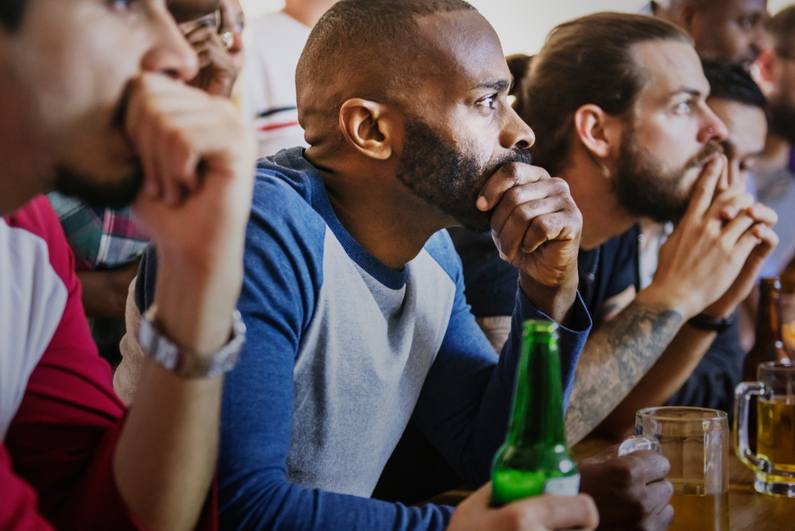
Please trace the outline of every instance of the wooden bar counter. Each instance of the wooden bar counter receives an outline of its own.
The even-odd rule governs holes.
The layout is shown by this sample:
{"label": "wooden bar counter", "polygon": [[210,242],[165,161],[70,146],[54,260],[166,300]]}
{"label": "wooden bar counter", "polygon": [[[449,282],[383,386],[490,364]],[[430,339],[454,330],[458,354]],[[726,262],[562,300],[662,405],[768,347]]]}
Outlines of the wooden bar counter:
{"label": "wooden bar counter", "polygon": [[[758,493],[753,489],[754,473],[737,458],[732,449],[730,455],[729,478],[730,485],[729,489],[730,531],[795,531],[795,499],[791,499],[767,496]],[[577,461],[592,456],[613,444],[604,439],[587,439],[571,448]],[[443,505],[456,505],[472,492],[463,488],[449,491],[426,502]]]}
{"label": "wooden bar counter", "polygon": [[[729,495],[730,527],[731,531],[795,531],[795,499],[782,498],[763,495],[756,492],[753,487],[754,477],[753,471],[745,466],[736,456],[732,447],[729,462]],[[571,448],[577,460],[586,458],[596,454],[611,444],[603,439],[587,439]]]}

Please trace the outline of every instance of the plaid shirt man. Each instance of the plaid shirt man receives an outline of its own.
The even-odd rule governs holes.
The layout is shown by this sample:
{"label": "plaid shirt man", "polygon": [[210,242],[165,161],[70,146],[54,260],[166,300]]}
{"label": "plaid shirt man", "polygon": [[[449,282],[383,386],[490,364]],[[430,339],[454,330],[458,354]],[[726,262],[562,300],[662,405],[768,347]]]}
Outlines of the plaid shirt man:
{"label": "plaid shirt man", "polygon": [[119,210],[114,210],[89,206],[82,201],[53,192],[48,197],[60,220],[68,242],[75,255],[77,271],[113,269],[125,266],[140,258],[149,242],[149,237],[139,229],[131,218],[131,211],[129,207]]}

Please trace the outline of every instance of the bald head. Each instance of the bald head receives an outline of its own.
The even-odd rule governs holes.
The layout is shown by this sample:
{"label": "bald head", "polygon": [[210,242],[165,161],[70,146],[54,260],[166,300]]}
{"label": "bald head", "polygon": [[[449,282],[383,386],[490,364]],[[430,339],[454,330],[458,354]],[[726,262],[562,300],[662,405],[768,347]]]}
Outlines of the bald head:
{"label": "bald head", "polygon": [[694,40],[696,51],[703,57],[722,60],[741,65],[747,69],[758,56],[764,44],[764,27],[767,17],[767,0],[665,0],[652,3],[654,16],[674,23],[685,29]]}
{"label": "bald head", "polygon": [[298,64],[296,75],[299,121],[307,133],[307,141],[312,145],[326,140],[328,135],[333,135],[337,117],[343,103],[352,98],[360,98],[399,106],[410,94],[407,88],[416,87],[431,75],[438,59],[434,54],[433,45],[420,23],[421,19],[434,15],[462,11],[474,11],[473,7],[462,0],[342,0],[336,4],[321,18],[312,31]]}

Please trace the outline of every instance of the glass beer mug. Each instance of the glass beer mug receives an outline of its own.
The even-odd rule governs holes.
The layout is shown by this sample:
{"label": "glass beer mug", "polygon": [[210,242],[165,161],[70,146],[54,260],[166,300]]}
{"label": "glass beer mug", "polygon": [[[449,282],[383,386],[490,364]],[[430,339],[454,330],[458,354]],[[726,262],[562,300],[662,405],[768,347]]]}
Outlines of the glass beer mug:
{"label": "glass beer mug", "polygon": [[619,456],[640,450],[654,450],[666,457],[670,463],[670,471],[667,478],[673,486],[674,492],[671,502],[675,512],[674,520],[668,531],[729,531],[728,478],[729,434],[727,414],[718,410],[690,407],[659,407],[642,409],[636,413],[635,435],[622,443],[619,448]]}
{"label": "glass beer mug", "polygon": [[[736,387],[734,436],[736,453],[744,464],[756,472],[755,487],[756,492],[777,496],[795,497],[795,366],[791,364],[768,362],[759,365],[757,371],[757,382],[743,382]],[[750,397],[758,394],[757,407],[757,450],[755,455],[750,449],[748,424]]]}

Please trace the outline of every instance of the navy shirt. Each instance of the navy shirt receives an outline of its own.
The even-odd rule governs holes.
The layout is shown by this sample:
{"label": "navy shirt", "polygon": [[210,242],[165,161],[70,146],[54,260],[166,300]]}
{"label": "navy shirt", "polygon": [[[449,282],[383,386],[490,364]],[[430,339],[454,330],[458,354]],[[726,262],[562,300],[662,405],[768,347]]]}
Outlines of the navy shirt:
{"label": "navy shirt", "polygon": [[[639,289],[639,252],[638,237],[641,229],[637,225],[627,232],[608,241],[594,250],[580,250],[578,261],[580,279],[579,290],[596,328],[626,304],[625,298],[631,298]],[[512,314],[514,296],[518,280],[518,271],[500,258],[490,234],[476,235],[464,229],[450,229],[450,234],[462,260],[466,290],[465,294],[474,314],[479,317],[487,317]],[[733,413],[734,387],[742,380],[742,365],[745,354],[740,345],[739,325],[737,319],[725,333],[719,334],[687,381],[668,401],[666,405],[707,407]]]}

